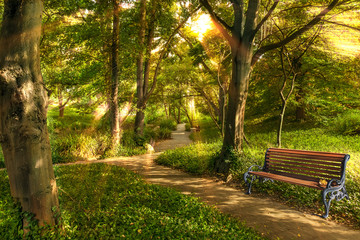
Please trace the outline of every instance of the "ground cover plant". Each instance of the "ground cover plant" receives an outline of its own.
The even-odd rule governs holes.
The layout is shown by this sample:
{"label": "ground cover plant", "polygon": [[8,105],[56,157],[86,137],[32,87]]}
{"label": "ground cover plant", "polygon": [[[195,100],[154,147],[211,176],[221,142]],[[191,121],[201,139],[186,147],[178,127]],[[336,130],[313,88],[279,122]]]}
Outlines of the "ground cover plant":
{"label": "ground cover plant", "polygon": [[[359,229],[360,227],[360,135],[341,135],[334,132],[332,128],[320,127],[315,127],[310,123],[299,124],[299,123],[286,124],[286,129],[283,133],[283,148],[323,151],[345,153],[350,154],[350,160],[348,163],[346,175],[346,187],[351,200],[333,201],[331,204],[330,214],[329,218],[341,222],[347,223]],[[202,174],[213,174],[212,169],[212,164],[215,158],[222,148],[221,139],[209,141],[205,136],[211,136],[216,129],[208,123],[207,125],[201,126],[201,131],[195,136],[205,142],[198,142],[186,147],[180,149],[168,150],[155,161],[160,164],[184,170],[191,173]],[[265,150],[270,147],[276,147],[276,121],[270,121],[270,122],[253,125],[248,124],[247,128],[248,132],[247,136],[249,144],[244,147],[242,154],[235,153],[227,160],[232,162],[232,167],[230,171],[235,182],[245,190],[244,182],[242,178],[248,167],[254,164],[263,165]],[[321,215],[324,211],[320,191],[307,188],[279,182],[272,183],[268,182],[260,184],[256,181],[254,184],[253,193],[277,198],[283,202],[302,211],[315,212]]]}
{"label": "ground cover plant", "polygon": [[[62,228],[58,230],[47,228],[43,229],[43,239],[191,239],[264,239],[256,233],[237,220],[221,213],[214,208],[200,202],[197,198],[183,195],[169,188],[148,184],[138,175],[118,166],[102,164],[92,164],[90,165],[72,165],[55,167],[59,196]],[[14,204],[10,196],[8,180],[6,171],[0,171],[0,239],[22,239],[23,233],[21,226],[21,220],[24,216]],[[27,239],[39,239],[40,230],[33,225],[31,233]]]}

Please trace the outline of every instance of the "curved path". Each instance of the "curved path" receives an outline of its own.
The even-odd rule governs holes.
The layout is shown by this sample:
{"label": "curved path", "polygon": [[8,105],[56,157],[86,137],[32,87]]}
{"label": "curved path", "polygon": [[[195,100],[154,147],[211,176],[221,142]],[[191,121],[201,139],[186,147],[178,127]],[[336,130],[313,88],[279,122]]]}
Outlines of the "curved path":
{"label": "curved path", "polygon": [[163,150],[174,148],[191,143],[188,137],[189,133],[184,131],[184,125],[180,125],[177,131],[173,132],[173,138],[159,143],[155,147],[156,153],[132,157],[125,157],[102,160],[99,162],[105,162],[122,166],[143,175],[148,182],[174,188],[185,194],[192,194],[198,197],[203,201],[216,206],[221,211],[229,214],[245,221],[247,225],[254,228],[267,237],[271,239],[297,239],[328,240],[347,239],[351,240],[360,239],[360,232],[313,215],[303,213],[292,209],[279,203],[269,199],[246,195],[243,191],[229,187],[220,182],[213,179],[208,179],[190,175],[180,171],[157,165],[153,161]]}

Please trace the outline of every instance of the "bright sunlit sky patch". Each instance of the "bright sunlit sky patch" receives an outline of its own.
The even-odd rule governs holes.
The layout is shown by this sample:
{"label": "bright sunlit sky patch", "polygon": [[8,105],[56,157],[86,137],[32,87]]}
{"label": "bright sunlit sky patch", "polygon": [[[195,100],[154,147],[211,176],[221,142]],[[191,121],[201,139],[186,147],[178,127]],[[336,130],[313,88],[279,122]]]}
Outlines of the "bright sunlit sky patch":
{"label": "bright sunlit sky patch", "polygon": [[216,28],[215,27],[209,15],[207,14],[201,14],[201,15],[191,21],[190,26],[194,33],[198,34],[198,38],[201,42],[206,32],[214,28]]}

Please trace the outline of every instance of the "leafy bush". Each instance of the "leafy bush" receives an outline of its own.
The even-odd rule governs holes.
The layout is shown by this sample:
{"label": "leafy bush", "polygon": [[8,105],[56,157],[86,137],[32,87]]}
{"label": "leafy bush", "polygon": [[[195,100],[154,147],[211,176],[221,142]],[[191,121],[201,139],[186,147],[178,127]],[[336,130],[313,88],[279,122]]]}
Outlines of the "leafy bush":
{"label": "leafy bush", "polygon": [[53,163],[60,163],[73,162],[79,160],[89,159],[94,158],[98,158],[105,154],[110,145],[110,140],[108,136],[99,134],[90,135],[82,134],[69,134],[69,135],[61,137],[51,139],[52,155]]}
{"label": "leafy bush", "polygon": [[348,135],[360,135],[360,111],[356,110],[357,111],[353,110],[354,111],[349,111],[339,115],[332,121],[330,122],[330,126],[329,126],[332,131],[339,134]]}
{"label": "leafy bush", "polygon": [[[36,229],[26,238],[31,239],[119,239],[123,238],[132,239],[262,239],[259,235],[239,221],[221,213],[216,209],[201,202],[196,198],[181,194],[169,188],[148,184],[138,175],[120,167],[103,164],[93,164],[89,165],[72,165],[56,167],[55,172],[59,193],[59,198],[61,213],[61,229],[53,229],[47,227]],[[0,171],[0,239],[23,239],[23,233],[21,229],[21,222],[23,217],[18,208],[12,203],[6,171]]]}
{"label": "leafy bush", "polygon": [[161,120],[161,121],[159,125],[161,130],[162,129],[167,129],[171,131],[175,131],[177,128],[177,124],[175,120],[171,119],[165,119]]}
{"label": "leafy bush", "polygon": [[171,137],[171,133],[173,132],[169,129],[165,128],[161,128],[157,130],[157,139],[170,139]]}
{"label": "leafy bush", "polygon": [[186,131],[190,131],[191,130],[191,126],[190,123],[186,123],[185,125],[185,129]]}
{"label": "leafy bush", "polygon": [[221,147],[220,141],[215,143],[208,144],[202,143],[195,143],[185,147],[172,150],[168,150],[159,156],[155,161],[159,164],[185,170],[186,171],[191,173],[202,174],[209,172],[211,167],[212,162],[214,158],[217,154]]}

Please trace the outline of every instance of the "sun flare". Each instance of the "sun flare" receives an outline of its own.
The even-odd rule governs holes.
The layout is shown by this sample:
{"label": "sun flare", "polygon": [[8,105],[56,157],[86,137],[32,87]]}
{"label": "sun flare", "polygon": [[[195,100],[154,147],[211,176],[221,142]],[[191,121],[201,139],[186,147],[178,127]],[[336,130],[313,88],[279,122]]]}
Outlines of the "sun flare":
{"label": "sun flare", "polygon": [[207,14],[202,14],[198,17],[193,21],[192,20],[191,27],[192,31],[198,35],[198,39],[201,41],[203,38],[206,32],[207,32],[210,30],[215,28],[210,16]]}

